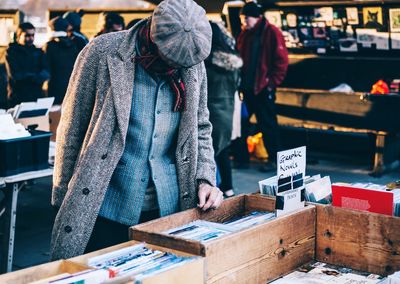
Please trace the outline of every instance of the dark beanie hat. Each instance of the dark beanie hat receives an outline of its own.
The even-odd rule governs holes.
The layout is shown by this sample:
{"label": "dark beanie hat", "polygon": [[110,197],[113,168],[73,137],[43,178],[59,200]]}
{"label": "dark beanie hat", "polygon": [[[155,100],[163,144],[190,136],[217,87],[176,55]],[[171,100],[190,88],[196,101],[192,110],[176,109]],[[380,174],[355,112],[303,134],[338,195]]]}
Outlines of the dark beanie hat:
{"label": "dark beanie hat", "polygon": [[63,18],[69,22],[74,28],[79,28],[81,24],[81,15],[79,13],[75,12],[74,12],[68,11],[70,12],[66,12],[63,16]]}
{"label": "dark beanie hat", "polygon": [[262,11],[260,6],[254,2],[247,2],[243,7],[241,11],[241,14],[245,16],[258,18],[258,17],[262,15]]}
{"label": "dark beanie hat", "polygon": [[58,16],[49,21],[49,27],[50,27],[52,31],[62,31],[66,32],[69,24],[68,21]]}

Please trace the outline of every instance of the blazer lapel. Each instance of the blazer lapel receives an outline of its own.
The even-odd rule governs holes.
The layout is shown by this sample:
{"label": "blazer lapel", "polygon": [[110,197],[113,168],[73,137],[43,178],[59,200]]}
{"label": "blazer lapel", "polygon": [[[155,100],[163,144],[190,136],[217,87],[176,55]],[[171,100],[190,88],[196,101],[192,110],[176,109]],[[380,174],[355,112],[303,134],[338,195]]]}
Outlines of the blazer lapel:
{"label": "blazer lapel", "polygon": [[115,56],[109,56],[107,59],[110,75],[112,94],[114,105],[114,109],[118,124],[118,127],[121,133],[125,137],[128,125],[131,108],[134,78],[134,63],[130,62],[131,61],[125,62]]}

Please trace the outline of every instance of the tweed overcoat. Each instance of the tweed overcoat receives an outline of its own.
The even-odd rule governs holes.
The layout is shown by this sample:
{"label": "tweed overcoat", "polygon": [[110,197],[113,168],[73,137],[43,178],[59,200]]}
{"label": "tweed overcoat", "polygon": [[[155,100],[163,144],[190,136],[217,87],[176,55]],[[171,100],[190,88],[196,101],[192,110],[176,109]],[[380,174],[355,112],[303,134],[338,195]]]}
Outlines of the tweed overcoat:
{"label": "tweed overcoat", "polygon": [[[80,54],[74,68],[63,105],[62,115],[57,134],[56,158],[53,181],[52,205],[60,207],[53,228],[51,246],[51,259],[69,258],[83,253],[90,237],[110,180],[124,149],[131,108],[135,69],[135,54],[136,26],[128,31],[107,34],[94,39]],[[215,186],[215,166],[211,135],[212,128],[209,119],[209,113],[207,107],[207,81],[204,62],[195,66],[182,70],[182,79],[185,84],[187,93],[186,110],[181,114],[176,152],[176,164],[180,194],[180,206],[181,210],[195,207],[197,202],[197,180],[204,180]]]}

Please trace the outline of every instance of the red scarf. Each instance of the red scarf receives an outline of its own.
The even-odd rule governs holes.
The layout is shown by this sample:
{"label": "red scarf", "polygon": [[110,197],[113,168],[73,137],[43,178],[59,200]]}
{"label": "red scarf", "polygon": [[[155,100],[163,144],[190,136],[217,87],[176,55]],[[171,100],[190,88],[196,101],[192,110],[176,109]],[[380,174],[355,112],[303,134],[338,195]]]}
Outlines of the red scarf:
{"label": "red scarf", "polygon": [[179,69],[174,68],[170,66],[161,59],[158,52],[157,47],[151,40],[150,35],[150,27],[151,19],[149,19],[146,24],[141,26],[138,31],[138,39],[140,55],[136,55],[135,59],[146,71],[150,73],[161,77],[165,79],[168,83],[172,89],[175,94],[175,103],[173,111],[184,111],[186,102],[185,101],[186,94],[185,85],[181,79]]}

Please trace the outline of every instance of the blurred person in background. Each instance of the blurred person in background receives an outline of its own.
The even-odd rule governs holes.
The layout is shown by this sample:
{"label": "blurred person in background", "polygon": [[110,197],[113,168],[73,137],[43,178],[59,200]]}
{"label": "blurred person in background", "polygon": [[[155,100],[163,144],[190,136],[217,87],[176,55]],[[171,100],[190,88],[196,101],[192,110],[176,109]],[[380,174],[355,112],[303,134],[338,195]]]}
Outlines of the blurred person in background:
{"label": "blurred person in background", "polygon": [[88,43],[88,39],[85,35],[81,33],[81,29],[82,17],[84,15],[84,11],[82,10],[78,10],[77,12],[69,11],[65,13],[62,17],[66,20],[68,21],[71,26],[71,27],[68,28],[67,33],[70,38],[74,41],[80,52]]}
{"label": "blurred person in background", "polygon": [[61,17],[57,17],[48,22],[52,32],[50,40],[46,44],[43,49],[46,54],[46,57],[50,73],[50,79],[48,85],[48,97],[55,97],[55,104],[61,105],[65,95],[70,77],[74,66],[75,61],[80,51],[75,42],[71,38],[67,36],[67,30],[71,28],[71,26],[68,21]]}
{"label": "blurred person in background", "polygon": [[30,22],[26,22],[19,25],[16,36],[16,42],[10,44],[6,51],[5,61],[6,65],[8,81],[8,107],[12,107],[23,102],[34,101],[44,96],[43,87],[43,83],[49,79],[49,73],[44,52],[40,49],[35,47],[34,42],[35,32],[35,28]]}
{"label": "blurred person in background", "polygon": [[208,83],[208,106],[210,113],[210,121],[213,127],[212,134],[215,157],[221,180],[219,187],[224,193],[224,197],[230,197],[234,195],[232,180],[231,162],[229,156],[229,147],[232,135],[234,105],[235,97],[240,81],[240,72],[243,62],[235,48],[235,41],[229,34],[222,23],[210,22],[213,31],[211,53],[205,62],[206,64]]}
{"label": "blurred person in background", "polygon": [[[288,53],[282,33],[277,27],[269,23],[267,19],[263,16],[261,7],[257,4],[253,2],[247,2],[243,7],[241,11],[242,31],[239,35],[238,40],[238,49],[244,62],[242,73],[242,77],[241,88],[244,94],[244,99],[248,112],[250,118],[252,114],[256,115],[258,125],[263,135],[263,141],[268,153],[268,161],[260,167],[260,171],[265,172],[276,169],[277,152],[280,147],[280,138],[276,112],[275,99],[276,88],[280,85],[285,78],[288,66]],[[246,136],[241,138],[246,140]],[[248,151],[246,147],[243,151]]]}
{"label": "blurred person in background", "polygon": [[122,31],[125,27],[125,23],[123,17],[118,14],[119,13],[111,12],[105,12],[101,14],[100,13],[98,25],[99,32],[97,33],[95,37],[99,36],[100,35],[112,32]]}

